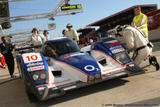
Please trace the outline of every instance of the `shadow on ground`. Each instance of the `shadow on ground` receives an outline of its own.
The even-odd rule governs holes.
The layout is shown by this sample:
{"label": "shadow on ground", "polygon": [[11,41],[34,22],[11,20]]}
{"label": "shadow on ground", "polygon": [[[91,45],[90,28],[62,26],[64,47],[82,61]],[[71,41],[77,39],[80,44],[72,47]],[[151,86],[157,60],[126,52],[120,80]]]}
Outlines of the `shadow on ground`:
{"label": "shadow on ground", "polygon": [[3,80],[3,82],[0,82],[0,107],[35,107],[35,105],[29,102],[28,98],[27,97],[25,92],[23,80],[18,78],[15,79]]}
{"label": "shadow on ground", "polygon": [[85,96],[98,92],[110,89],[123,85],[127,82],[129,81],[125,80],[117,78],[118,79],[115,79],[107,81],[97,84],[96,84],[89,86],[74,90],[71,91],[66,93],[65,95],[57,98],[53,98],[49,100],[45,101],[39,102],[36,103],[37,107],[46,107],[57,104],[63,102],[77,98],[84,96]]}
{"label": "shadow on ground", "polygon": [[10,78],[1,79],[0,82],[1,80],[0,85],[2,85],[6,83],[14,81],[18,79],[20,79],[20,77],[16,77],[18,78],[12,78],[14,79]]}
{"label": "shadow on ground", "polygon": [[[129,104],[113,104],[113,107],[156,107],[160,107],[160,97],[158,97],[156,98],[150,99],[136,102]],[[114,105],[115,105],[116,106],[114,106]]]}

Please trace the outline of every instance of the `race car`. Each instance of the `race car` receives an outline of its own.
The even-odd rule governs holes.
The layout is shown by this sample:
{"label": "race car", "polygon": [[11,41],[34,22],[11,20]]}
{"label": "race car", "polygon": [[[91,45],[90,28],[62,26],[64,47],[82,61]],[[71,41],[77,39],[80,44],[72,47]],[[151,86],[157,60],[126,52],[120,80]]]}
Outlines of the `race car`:
{"label": "race car", "polygon": [[29,96],[33,96],[40,101],[63,95],[64,95],[66,91],[86,86],[97,83],[114,78],[129,75],[135,72],[140,70],[129,57],[125,49],[118,41],[112,38],[106,38],[92,44],[90,49],[88,52],[84,51],[81,51],[76,42],[69,38],[64,37],[60,37],[53,40],[50,40],[44,43],[39,51],[35,52],[31,52],[23,51],[16,57],[18,68],[21,73],[24,80],[26,91]]}

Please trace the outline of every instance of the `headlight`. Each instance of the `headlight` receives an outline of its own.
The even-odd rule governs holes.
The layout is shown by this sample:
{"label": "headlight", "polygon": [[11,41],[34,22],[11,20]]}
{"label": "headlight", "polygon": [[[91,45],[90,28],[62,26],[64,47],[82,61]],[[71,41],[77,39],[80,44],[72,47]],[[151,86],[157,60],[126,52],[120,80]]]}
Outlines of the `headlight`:
{"label": "headlight", "polygon": [[95,78],[98,79],[102,78],[101,77],[101,74],[99,73],[97,74],[95,74]]}
{"label": "headlight", "polygon": [[43,79],[47,78],[46,77],[46,74],[40,74],[40,78]]}
{"label": "headlight", "polygon": [[39,76],[38,74],[34,74],[33,77],[33,78],[35,81],[38,80]]}
{"label": "headlight", "polygon": [[40,71],[29,72],[31,76],[31,78],[35,84],[44,84],[48,83],[48,77],[49,79],[47,71],[42,70]]}
{"label": "headlight", "polygon": [[89,80],[92,80],[90,81],[94,80],[94,75],[90,75],[89,78]]}

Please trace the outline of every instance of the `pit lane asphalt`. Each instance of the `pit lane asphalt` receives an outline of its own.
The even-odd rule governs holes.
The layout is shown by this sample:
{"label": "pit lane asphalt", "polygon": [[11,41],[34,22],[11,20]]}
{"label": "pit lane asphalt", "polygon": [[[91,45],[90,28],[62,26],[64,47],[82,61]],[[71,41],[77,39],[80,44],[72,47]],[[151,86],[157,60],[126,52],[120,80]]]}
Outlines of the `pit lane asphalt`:
{"label": "pit lane asphalt", "polygon": [[[149,63],[145,62],[140,66],[145,66],[147,67],[144,68],[148,70],[145,74],[142,74],[134,76],[106,81],[102,83],[79,89],[74,90],[70,92],[66,93],[66,95],[61,97],[51,99],[47,101],[39,102],[31,102],[29,101],[24,88],[23,82],[24,81],[19,78],[15,79],[10,79],[9,75],[7,70],[4,70],[0,69],[0,107],[114,107],[112,106],[121,107],[152,107],[150,106],[160,107],[156,105],[160,105],[160,71],[155,71],[155,68],[152,66],[146,66]],[[156,43],[153,54],[158,58],[158,62],[160,63],[160,43]],[[17,67],[15,73],[18,77],[19,73],[17,69]],[[125,104],[130,104],[130,106],[125,106]]]}

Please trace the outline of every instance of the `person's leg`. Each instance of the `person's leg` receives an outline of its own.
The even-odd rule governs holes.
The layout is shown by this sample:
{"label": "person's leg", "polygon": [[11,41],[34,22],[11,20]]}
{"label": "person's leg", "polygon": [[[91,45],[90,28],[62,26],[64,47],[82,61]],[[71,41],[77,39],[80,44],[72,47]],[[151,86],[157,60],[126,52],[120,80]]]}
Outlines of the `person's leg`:
{"label": "person's leg", "polygon": [[11,56],[10,56],[6,58],[5,57],[8,68],[10,76],[13,77],[14,69],[14,58]]}
{"label": "person's leg", "polygon": [[14,74],[14,59],[15,58],[11,57],[10,62],[11,66],[10,64],[10,68],[11,76],[14,77],[13,72]]}
{"label": "person's leg", "polygon": [[141,65],[139,64],[146,59],[150,54],[150,49],[147,47],[138,51],[138,55],[136,57],[134,61],[137,65]]}
{"label": "person's leg", "polygon": [[11,68],[11,65],[10,60],[5,59],[6,61],[7,66],[10,76],[13,75]]}

